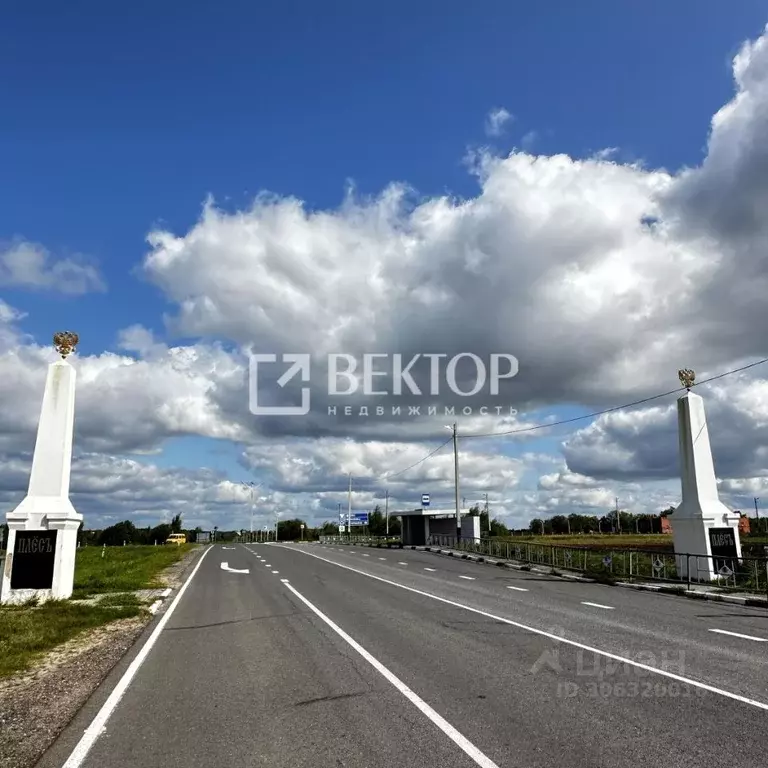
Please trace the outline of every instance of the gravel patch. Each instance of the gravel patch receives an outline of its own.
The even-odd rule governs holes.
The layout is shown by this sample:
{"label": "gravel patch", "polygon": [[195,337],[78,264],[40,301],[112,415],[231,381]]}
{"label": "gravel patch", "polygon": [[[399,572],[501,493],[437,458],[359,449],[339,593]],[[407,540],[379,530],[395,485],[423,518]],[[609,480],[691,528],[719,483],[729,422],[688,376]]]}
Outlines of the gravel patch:
{"label": "gravel patch", "polygon": [[34,765],[57,736],[70,721],[109,672],[136,640],[151,617],[147,616],[117,621],[74,639],[54,650],[32,671],[0,683],[0,768],[28,768]]}

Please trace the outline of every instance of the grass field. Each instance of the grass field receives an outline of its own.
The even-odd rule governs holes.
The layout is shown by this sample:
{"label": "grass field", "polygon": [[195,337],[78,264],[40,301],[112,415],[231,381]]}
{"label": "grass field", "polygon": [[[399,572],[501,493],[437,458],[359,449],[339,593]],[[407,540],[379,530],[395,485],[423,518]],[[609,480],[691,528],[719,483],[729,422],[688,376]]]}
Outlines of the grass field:
{"label": "grass field", "polygon": [[179,561],[194,545],[181,546],[142,546],[108,547],[102,556],[102,547],[81,548],[77,551],[73,599],[97,595],[104,595],[97,604],[87,604],[68,601],[49,601],[40,605],[0,606],[0,678],[22,672],[48,651],[86,631],[116,620],[138,616],[146,610],[146,605],[133,593],[137,590],[163,587],[160,578],[163,570]]}
{"label": "grass field", "polygon": [[[518,544],[522,542],[555,546],[586,547],[612,549],[642,549],[666,551],[673,552],[673,538],[671,534],[580,534],[574,535],[559,534],[555,535],[537,535],[521,537],[520,536],[500,538],[494,540]],[[742,547],[748,547],[768,545],[768,535],[741,535]]]}
{"label": "grass field", "polygon": [[565,534],[561,535],[541,535],[526,537],[515,537],[504,540],[517,542],[524,541],[532,543],[541,544],[584,547],[584,546],[619,549],[623,548],[652,549],[667,547],[671,550],[673,546],[672,536],[668,534],[586,534],[572,535]]}
{"label": "grass field", "polygon": [[49,601],[38,607],[20,606],[3,606],[0,610],[0,678],[24,671],[36,660],[46,652],[86,630],[103,625],[115,620],[137,616],[145,609],[134,599],[122,604],[114,599],[111,605],[86,605],[63,601]]}
{"label": "grass field", "polygon": [[77,552],[73,598],[79,598],[104,593],[156,588],[163,586],[158,580],[160,572],[177,562],[196,545],[187,544],[179,546],[141,546],[107,547],[102,558],[102,547],[91,547],[81,548]]}

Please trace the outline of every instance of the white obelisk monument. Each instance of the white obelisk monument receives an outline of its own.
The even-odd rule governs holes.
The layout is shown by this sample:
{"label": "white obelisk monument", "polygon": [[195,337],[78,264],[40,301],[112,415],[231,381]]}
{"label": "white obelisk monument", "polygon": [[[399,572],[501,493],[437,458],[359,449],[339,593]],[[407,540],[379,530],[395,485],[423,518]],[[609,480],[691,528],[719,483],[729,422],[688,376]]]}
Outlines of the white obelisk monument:
{"label": "white obelisk monument", "polygon": [[719,498],[703,400],[699,395],[690,391],[695,379],[694,371],[686,369],[679,371],[680,381],[688,391],[677,400],[682,493],[682,502],[671,515],[671,520],[678,575],[687,579],[689,566],[692,580],[711,581],[732,571],[741,555],[739,532],[739,514],[728,509]]}
{"label": "white obelisk monument", "polygon": [[54,334],[54,344],[62,359],[49,365],[33,458],[28,493],[16,509],[6,515],[9,531],[7,554],[0,587],[0,603],[21,603],[35,596],[39,601],[68,598],[72,595],[78,529],[83,517],[76,512],[69,498],[69,492],[75,404],[75,369],[65,360],[79,342],[78,335],[69,331]]}

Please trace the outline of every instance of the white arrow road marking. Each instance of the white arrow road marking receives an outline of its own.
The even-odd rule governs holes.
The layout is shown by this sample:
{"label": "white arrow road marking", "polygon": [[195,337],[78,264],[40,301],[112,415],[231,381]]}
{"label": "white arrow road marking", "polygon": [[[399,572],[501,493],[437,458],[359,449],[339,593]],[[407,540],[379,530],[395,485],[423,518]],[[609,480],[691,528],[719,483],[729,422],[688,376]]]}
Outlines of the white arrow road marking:
{"label": "white arrow road marking", "polygon": [[768,642],[768,639],[751,636],[749,635],[732,632],[720,629],[709,629],[710,632],[722,634],[740,638],[752,640],[760,642]]}
{"label": "white arrow road marking", "polygon": [[249,569],[238,569],[230,568],[227,562],[221,562],[221,568],[222,570],[234,573],[246,574],[249,573]]}

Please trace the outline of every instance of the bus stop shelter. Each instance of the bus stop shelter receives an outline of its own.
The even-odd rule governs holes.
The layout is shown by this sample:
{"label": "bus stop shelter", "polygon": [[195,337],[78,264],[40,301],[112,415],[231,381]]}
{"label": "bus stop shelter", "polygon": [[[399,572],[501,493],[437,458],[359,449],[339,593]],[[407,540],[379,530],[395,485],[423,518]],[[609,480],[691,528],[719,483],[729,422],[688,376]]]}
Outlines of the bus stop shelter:
{"label": "bus stop shelter", "polygon": [[[402,543],[406,546],[425,546],[432,535],[456,536],[456,521],[455,510],[450,509],[418,508],[413,510],[391,513],[395,516],[400,516],[402,523]],[[462,538],[480,539],[480,517],[469,515],[469,509],[461,509],[461,516]]]}

